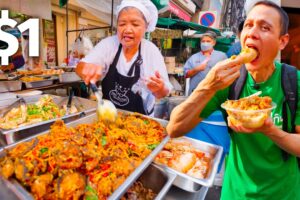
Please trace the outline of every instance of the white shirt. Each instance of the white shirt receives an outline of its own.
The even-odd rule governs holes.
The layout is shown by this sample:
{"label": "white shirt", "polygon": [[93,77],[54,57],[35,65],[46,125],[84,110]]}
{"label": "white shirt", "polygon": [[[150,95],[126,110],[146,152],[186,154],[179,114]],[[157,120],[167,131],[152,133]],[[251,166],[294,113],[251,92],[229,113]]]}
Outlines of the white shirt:
{"label": "white shirt", "polygon": [[[158,71],[164,81],[165,85],[169,90],[169,93],[172,89],[172,85],[169,81],[168,75],[164,61],[163,57],[160,52],[158,48],[151,42],[142,38],[141,47],[141,55],[143,59],[143,62],[141,66],[141,74],[140,81],[138,81],[138,87],[143,91],[140,90],[144,105],[144,109],[147,108],[149,112],[153,107],[155,103],[155,98],[153,94],[149,91],[142,80],[148,79],[152,76],[155,76],[155,71]],[[82,62],[90,63],[104,67],[103,75],[102,79],[104,78],[117,52],[120,43],[116,35],[104,39],[97,44],[89,53],[86,57],[82,59]],[[138,55],[138,51],[128,63],[122,50],[116,67],[119,73],[126,76],[132,64],[136,59]]]}

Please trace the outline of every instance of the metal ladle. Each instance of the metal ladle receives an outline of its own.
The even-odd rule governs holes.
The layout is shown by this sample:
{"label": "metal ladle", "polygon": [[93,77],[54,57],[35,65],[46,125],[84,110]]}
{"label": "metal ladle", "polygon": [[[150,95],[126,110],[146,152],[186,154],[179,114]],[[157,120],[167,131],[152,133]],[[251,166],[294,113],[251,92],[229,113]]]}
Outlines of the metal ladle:
{"label": "metal ladle", "polygon": [[98,103],[97,112],[98,118],[101,120],[109,122],[113,122],[116,120],[117,116],[117,110],[115,106],[111,101],[107,100],[103,100],[102,97],[103,96],[101,90],[99,90],[95,84],[91,83],[90,82],[90,86],[92,90],[96,97]]}

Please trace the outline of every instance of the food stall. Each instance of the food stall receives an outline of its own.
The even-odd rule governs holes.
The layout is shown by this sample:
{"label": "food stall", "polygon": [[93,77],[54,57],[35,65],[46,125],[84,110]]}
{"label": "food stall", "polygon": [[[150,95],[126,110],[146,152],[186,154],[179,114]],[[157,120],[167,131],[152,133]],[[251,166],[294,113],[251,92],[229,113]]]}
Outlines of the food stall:
{"label": "food stall", "polygon": [[[144,199],[173,199],[180,196],[192,199],[205,197],[203,186],[211,186],[215,177],[222,153],[222,147],[184,137],[173,141],[166,135],[165,128],[167,121],[142,115],[119,110],[118,117],[114,123],[98,122],[94,104],[88,105],[89,101],[77,97],[74,101],[74,106],[82,109],[84,113],[92,112],[83,116],[79,116],[82,112],[78,110],[68,115],[60,116],[65,122],[59,120],[55,118],[40,122],[36,120],[40,115],[36,109],[40,105],[44,105],[41,110],[46,111],[51,103],[59,105],[66,104],[65,99],[52,97],[55,101],[47,95],[40,98],[24,98],[26,102],[17,101],[7,107],[1,109],[1,135],[11,135],[8,145],[0,149],[1,162],[0,167],[1,171],[0,182],[6,187],[1,187],[0,194],[9,190],[19,198],[24,199],[37,199],[45,196],[47,191],[56,197],[62,198],[75,195],[84,196],[95,196],[100,199],[130,199],[137,195],[146,195]],[[34,114],[22,124],[15,124],[9,121],[3,122],[3,117],[8,115],[25,105],[27,109],[27,114]],[[68,183],[69,178],[80,181],[83,176],[91,185],[84,184],[75,190],[68,191],[63,185]],[[184,166],[184,160],[186,156],[191,156],[192,160],[189,166]],[[111,188],[108,184],[107,177],[114,183],[118,183],[116,187]],[[207,166],[202,174],[197,174],[200,166]],[[54,189],[58,180],[62,184],[58,190]],[[182,152],[178,147],[183,147],[186,152]],[[74,165],[68,166],[73,159]],[[175,157],[165,156],[166,153]],[[81,164],[75,164],[75,159]],[[126,164],[125,159],[131,160]],[[106,193],[105,187],[110,188]],[[173,163],[170,167],[167,163]],[[127,175],[121,174],[120,170]],[[149,189],[140,189],[145,187]],[[36,183],[44,183],[40,185]]]}

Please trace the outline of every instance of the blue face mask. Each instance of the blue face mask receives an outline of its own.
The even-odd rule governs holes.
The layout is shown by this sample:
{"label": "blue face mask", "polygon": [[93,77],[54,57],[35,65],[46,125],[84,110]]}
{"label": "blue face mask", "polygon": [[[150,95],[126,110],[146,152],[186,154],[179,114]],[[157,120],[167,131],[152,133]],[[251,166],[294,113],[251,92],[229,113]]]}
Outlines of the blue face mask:
{"label": "blue face mask", "polygon": [[209,42],[201,42],[201,50],[203,51],[207,51],[213,48],[213,45]]}

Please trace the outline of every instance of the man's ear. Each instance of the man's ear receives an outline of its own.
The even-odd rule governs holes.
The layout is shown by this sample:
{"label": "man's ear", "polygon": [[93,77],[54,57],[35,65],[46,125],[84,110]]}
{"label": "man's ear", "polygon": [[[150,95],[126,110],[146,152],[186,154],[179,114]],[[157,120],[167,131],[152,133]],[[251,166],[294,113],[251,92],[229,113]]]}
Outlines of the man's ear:
{"label": "man's ear", "polygon": [[285,34],[285,35],[280,36],[280,47],[279,45],[280,50],[283,50],[285,48],[289,41],[289,34]]}
{"label": "man's ear", "polygon": [[213,40],[213,43],[212,43],[214,47],[216,44],[216,40]]}

